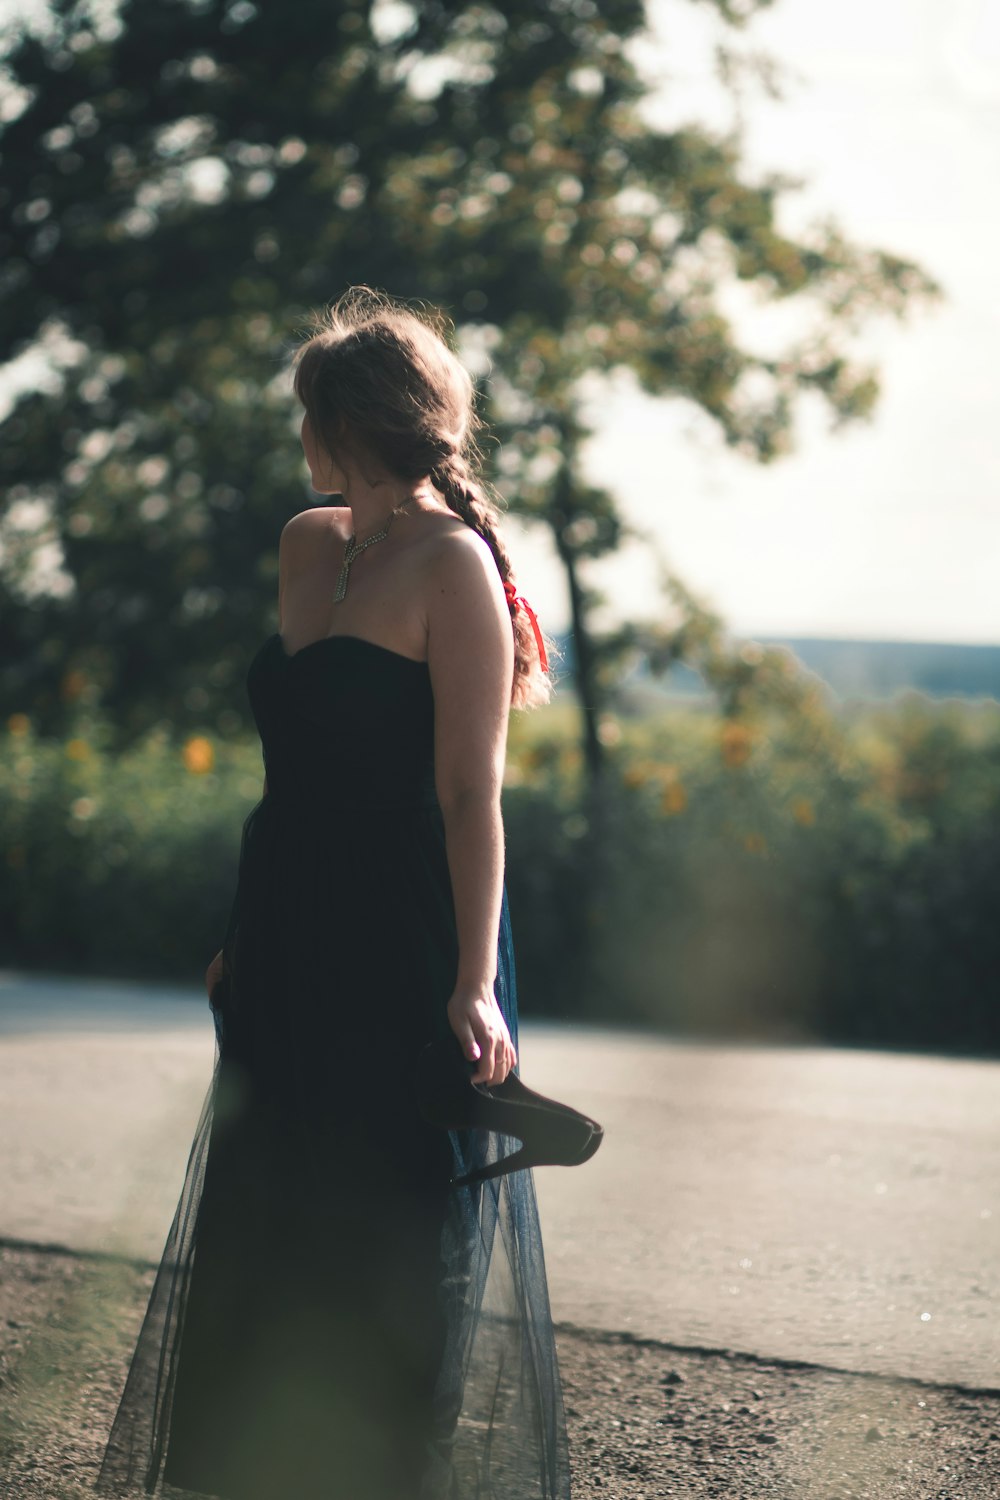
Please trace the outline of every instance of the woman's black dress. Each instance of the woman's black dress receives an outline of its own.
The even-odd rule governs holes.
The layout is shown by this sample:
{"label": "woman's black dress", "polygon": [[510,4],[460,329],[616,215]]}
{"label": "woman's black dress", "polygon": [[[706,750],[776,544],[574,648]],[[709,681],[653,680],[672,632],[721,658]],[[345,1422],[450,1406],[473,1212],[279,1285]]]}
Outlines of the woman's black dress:
{"label": "woman's black dress", "polygon": [[[442,815],[434,791],[434,706],[428,666],[356,636],[333,636],[288,656],[276,634],[253,656],[247,690],[262,742],[268,790],[244,822],[236,891],[223,951],[227,983],[215,993],[216,1061],[179,1201],[96,1485],[104,1493],[153,1492],[159,1483],[233,1500],[563,1500],[570,1494],[565,1422],[533,1178],[525,1169],[475,1187],[450,1188],[449,1177],[514,1149],[515,1141],[483,1131],[441,1131],[423,1124],[410,1088],[414,1056],[423,1043],[448,1030],[446,1007],[456,979],[458,946]],[[517,1046],[515,969],[507,897],[503,889],[496,997]]]}

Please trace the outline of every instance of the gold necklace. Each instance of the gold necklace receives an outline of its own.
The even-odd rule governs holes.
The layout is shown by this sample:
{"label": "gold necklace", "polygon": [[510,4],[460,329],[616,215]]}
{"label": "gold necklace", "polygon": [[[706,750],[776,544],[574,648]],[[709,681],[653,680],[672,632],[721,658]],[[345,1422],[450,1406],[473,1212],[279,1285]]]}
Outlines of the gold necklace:
{"label": "gold necklace", "polygon": [[334,597],[334,602],[341,602],[345,596],[350,568],[356,557],[368,547],[385,538],[389,530],[396,511],[392,511],[382,529],[359,545],[356,541],[356,535],[352,533],[345,550],[344,558]]}
{"label": "gold necklace", "polygon": [[345,596],[350,568],[356,557],[369,546],[385,538],[396,514],[403,511],[410,500],[423,498],[417,494],[405,500],[391,511],[383,528],[360,544],[356,543],[356,536],[353,532],[347,544],[333,602],[341,602]]}

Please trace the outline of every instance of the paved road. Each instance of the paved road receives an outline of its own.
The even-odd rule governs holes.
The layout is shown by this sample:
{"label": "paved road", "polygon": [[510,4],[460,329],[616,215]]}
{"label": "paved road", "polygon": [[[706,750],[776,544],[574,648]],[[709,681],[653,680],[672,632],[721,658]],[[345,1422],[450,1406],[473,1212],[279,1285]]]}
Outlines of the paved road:
{"label": "paved road", "polygon": [[[574,1103],[603,1122],[608,1136],[598,1154],[582,1168],[535,1170],[554,1317],[559,1321],[622,1330],[684,1344],[803,1359],[841,1367],[1000,1386],[1000,1064],[830,1048],[722,1046],[528,1022],[521,1032],[521,1075],[534,1087]],[[0,974],[0,1235],[158,1256],[178,1192],[193,1129],[211,1072],[215,1043],[205,997],[189,990],[36,980]]]}

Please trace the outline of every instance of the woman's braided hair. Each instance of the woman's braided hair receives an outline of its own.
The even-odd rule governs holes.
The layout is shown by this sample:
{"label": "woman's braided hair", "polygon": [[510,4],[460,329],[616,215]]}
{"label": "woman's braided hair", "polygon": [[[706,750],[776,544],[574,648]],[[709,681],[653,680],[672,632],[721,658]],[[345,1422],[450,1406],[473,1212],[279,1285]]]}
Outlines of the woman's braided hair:
{"label": "woman's braided hair", "polygon": [[[489,544],[502,580],[513,584],[513,568],[499,529],[500,509],[482,475],[475,433],[483,425],[475,409],[475,389],[470,375],[446,340],[451,324],[437,309],[415,311],[385,294],[362,286],[352,287],[314,321],[313,331],[294,353],[294,389],[319,444],[333,457],[337,448],[356,444],[379,458],[393,472],[403,479],[429,478],[451,509]],[[551,680],[542,670],[535,636],[525,612],[510,599],[515,651],[511,706],[530,707],[549,701]],[[547,653],[554,654],[556,645],[544,636]]]}

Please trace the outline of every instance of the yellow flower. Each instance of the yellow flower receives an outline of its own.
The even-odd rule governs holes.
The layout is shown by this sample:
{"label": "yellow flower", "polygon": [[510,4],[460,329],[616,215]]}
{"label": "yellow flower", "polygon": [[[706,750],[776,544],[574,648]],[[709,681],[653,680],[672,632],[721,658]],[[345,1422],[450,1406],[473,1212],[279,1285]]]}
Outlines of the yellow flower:
{"label": "yellow flower", "polygon": [[743,842],[745,848],[748,852],[755,853],[764,853],[767,849],[767,842],[763,835],[754,832],[744,835]]}
{"label": "yellow flower", "polygon": [[720,734],[720,744],[723,761],[728,766],[737,766],[745,763],[751,753],[753,738],[751,730],[744,724],[728,720],[723,724]]}
{"label": "yellow flower", "polygon": [[528,748],[523,752],[522,759],[523,764],[529,769],[536,770],[544,770],[549,768],[558,755],[558,746],[549,740],[541,740],[534,745]]}
{"label": "yellow flower", "polygon": [[90,758],[92,753],[91,748],[87,742],[81,738],[75,738],[67,742],[65,749],[66,757],[79,761],[84,761]]}
{"label": "yellow flower", "polygon": [[10,734],[16,736],[24,736],[30,731],[30,720],[27,714],[16,712],[8,716],[7,727]]}
{"label": "yellow flower", "polygon": [[623,772],[623,781],[625,785],[631,788],[638,788],[644,784],[646,777],[644,772],[641,766],[630,766]]}
{"label": "yellow flower", "polygon": [[665,812],[672,815],[682,812],[687,804],[687,795],[681,783],[675,780],[669,780],[665,786],[661,798],[661,809]]}
{"label": "yellow flower", "polygon": [[214,752],[212,744],[206,737],[193,736],[185,744],[183,750],[183,757],[185,766],[188,771],[195,774],[201,774],[211,771],[214,765]]}
{"label": "yellow flower", "polygon": [[812,826],[816,820],[815,810],[810,798],[800,797],[793,800],[792,809],[793,816],[797,822],[804,826]]}

